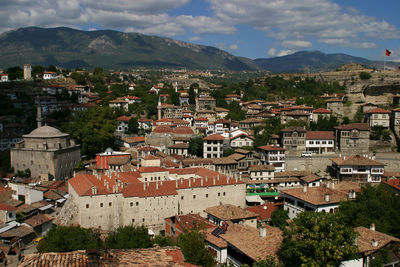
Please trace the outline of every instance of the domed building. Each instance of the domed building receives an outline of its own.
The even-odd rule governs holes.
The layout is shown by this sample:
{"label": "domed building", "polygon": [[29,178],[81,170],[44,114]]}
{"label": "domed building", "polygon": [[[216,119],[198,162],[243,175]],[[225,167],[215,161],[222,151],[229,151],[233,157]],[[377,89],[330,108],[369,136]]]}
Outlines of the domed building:
{"label": "domed building", "polygon": [[32,177],[40,177],[43,179],[52,179],[63,180],[70,177],[74,168],[80,159],[80,146],[75,144],[73,140],[71,140],[69,134],[63,133],[56,128],[45,125],[37,128],[27,135],[23,135],[23,141],[16,144],[15,148],[11,148],[11,165],[15,171],[21,170],[30,169]]}

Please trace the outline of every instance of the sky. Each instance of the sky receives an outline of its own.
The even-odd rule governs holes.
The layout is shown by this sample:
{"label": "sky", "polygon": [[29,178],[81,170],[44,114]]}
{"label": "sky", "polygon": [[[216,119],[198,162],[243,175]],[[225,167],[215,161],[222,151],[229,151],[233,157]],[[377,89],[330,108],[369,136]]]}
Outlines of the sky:
{"label": "sky", "polygon": [[[319,50],[325,53],[343,53],[375,60],[387,60],[400,61],[400,0],[394,0],[270,0],[0,0],[0,32],[28,26],[49,27],[65,26],[85,30],[111,29],[126,32],[137,32],[150,35],[155,35],[198,44],[218,47],[236,56],[241,56],[253,59],[281,56],[304,50]],[[385,57],[385,48],[393,52],[389,57]]]}

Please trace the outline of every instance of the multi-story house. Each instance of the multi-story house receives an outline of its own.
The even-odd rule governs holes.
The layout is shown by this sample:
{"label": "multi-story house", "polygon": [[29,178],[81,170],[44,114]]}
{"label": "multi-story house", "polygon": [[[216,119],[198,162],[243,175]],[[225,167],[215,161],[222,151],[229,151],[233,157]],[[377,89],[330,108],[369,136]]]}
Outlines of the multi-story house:
{"label": "multi-story house", "polygon": [[200,96],[196,98],[196,110],[210,110],[215,109],[216,105],[216,99],[208,95],[200,95]]}
{"label": "multi-story house", "polygon": [[213,110],[196,110],[196,113],[197,117],[203,117],[207,118],[209,122],[214,122],[216,119],[216,112]]}
{"label": "multi-story house", "polygon": [[134,104],[139,103],[137,104],[141,103],[141,98],[136,96],[125,96],[125,101],[129,104]]}
{"label": "multi-story house", "polygon": [[9,81],[8,76],[8,74],[0,74],[0,82],[8,82]]}
{"label": "multi-story house", "polygon": [[177,106],[164,103],[161,104],[162,118],[175,118],[179,119],[182,118],[182,108]]}
{"label": "multi-story house", "polygon": [[224,119],[220,119],[214,122],[214,133],[221,134],[225,133],[230,131],[230,121]]}
{"label": "multi-story house", "polygon": [[332,111],[329,110],[324,108],[318,108],[312,112],[312,122],[317,123],[319,118],[328,118],[331,116],[332,112]]}
{"label": "multi-story house", "polygon": [[57,73],[55,72],[44,72],[43,74],[43,78],[44,80],[53,79],[57,79]]}
{"label": "multi-story house", "polygon": [[375,104],[371,103],[365,103],[361,105],[361,110],[364,114],[365,113],[370,110],[375,109],[377,106]]}
{"label": "multi-story house", "polygon": [[245,146],[251,146],[252,148],[254,141],[254,137],[251,136],[245,133],[237,135],[236,135],[230,138],[230,147],[233,148],[239,148]]}
{"label": "multi-story house", "polygon": [[243,120],[239,122],[239,126],[241,129],[245,129],[249,130],[254,127],[261,126],[265,126],[265,120],[261,119],[253,118],[249,118],[244,120]]}
{"label": "multi-story house", "polygon": [[267,164],[269,165],[256,165],[250,166],[249,170],[250,174],[250,179],[251,181],[266,180],[270,180],[274,179],[274,177],[275,167],[271,164]]}
{"label": "multi-story house", "polygon": [[292,106],[286,107],[281,109],[281,123],[284,124],[292,120],[302,120],[308,122],[312,119],[312,113],[313,109],[314,108],[305,106],[301,105],[303,106]]}
{"label": "multi-story house", "polygon": [[307,131],[306,134],[306,151],[308,151],[312,152],[316,154],[321,154],[334,153],[335,151],[335,144],[334,139],[335,141],[334,132],[332,131]]}
{"label": "multi-story house", "polygon": [[366,118],[368,123],[370,127],[379,126],[381,126],[385,128],[389,128],[390,126],[390,112],[391,111],[380,108],[375,108],[365,112]]}
{"label": "multi-story house", "polygon": [[142,118],[138,120],[139,128],[144,130],[151,129],[152,129],[152,127],[153,121],[149,119],[143,118]]}
{"label": "multi-story house", "polygon": [[397,108],[392,110],[391,119],[391,127],[396,136],[399,137],[400,135],[400,108]]}
{"label": "multi-story house", "polygon": [[304,151],[306,148],[306,130],[302,127],[287,127],[289,128],[282,129],[281,132],[281,139],[282,145],[286,150],[287,151]]}
{"label": "multi-story house", "polygon": [[199,117],[194,119],[194,123],[195,127],[198,132],[204,132],[208,130],[208,119],[204,117]]}
{"label": "multi-story house", "polygon": [[216,107],[215,109],[217,118],[222,119],[224,119],[228,114],[229,110],[221,107]]}
{"label": "multi-story house", "polygon": [[385,164],[380,162],[376,160],[372,157],[356,155],[357,156],[343,156],[331,159],[332,163],[332,170],[334,174],[337,178],[341,180],[363,182],[363,183],[370,182],[381,182],[381,177],[384,173],[384,168]]}
{"label": "multi-story house", "polygon": [[122,109],[126,111],[128,111],[128,102],[124,101],[126,100],[122,98],[119,98],[109,101],[109,107],[112,108]]}
{"label": "multi-story house", "polygon": [[117,120],[119,123],[117,127],[116,131],[120,133],[124,133],[129,129],[128,125],[129,121],[131,118],[126,116],[121,116],[117,118]]}
{"label": "multi-story house", "polygon": [[213,134],[203,138],[203,157],[206,158],[219,158],[223,157],[223,152],[224,142],[225,138],[222,135],[218,134]]}
{"label": "multi-story house", "polygon": [[343,125],[335,127],[335,136],[337,145],[339,149],[342,153],[351,154],[359,154],[368,153],[369,149],[370,131],[370,127],[365,123],[353,123],[351,124]]}
{"label": "multi-story house", "polygon": [[284,210],[288,211],[288,215],[290,219],[294,218],[300,213],[304,211],[325,212],[329,213],[333,213],[337,211],[340,202],[348,200],[350,196],[355,198],[355,194],[353,195],[348,194],[342,191],[336,190],[332,188],[328,188],[323,186],[315,187],[309,187],[305,186],[302,188],[297,188],[282,190],[284,201]]}
{"label": "multi-story house", "polygon": [[225,101],[229,104],[233,102],[240,102],[241,98],[241,96],[239,95],[234,94],[230,94],[225,96]]}
{"label": "multi-story house", "polygon": [[285,148],[278,145],[268,145],[264,146],[258,147],[259,152],[260,150],[261,157],[261,161],[265,164],[271,164],[275,167],[275,171],[280,172],[280,171],[284,171],[285,167]]}

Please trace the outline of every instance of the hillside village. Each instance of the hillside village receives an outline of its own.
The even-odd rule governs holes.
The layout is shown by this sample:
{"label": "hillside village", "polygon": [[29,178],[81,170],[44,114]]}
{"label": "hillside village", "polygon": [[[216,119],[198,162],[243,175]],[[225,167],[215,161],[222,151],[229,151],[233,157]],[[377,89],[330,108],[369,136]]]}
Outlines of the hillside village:
{"label": "hillside village", "polygon": [[[97,68],[92,71],[26,65],[0,72],[1,115],[0,120],[0,143],[2,173],[0,184],[0,262],[20,262],[21,266],[30,266],[34,259],[25,251],[35,252],[34,241],[46,235],[52,227],[77,226],[98,231],[104,236],[123,226],[145,227],[150,237],[165,236],[175,239],[200,225],[203,239],[216,264],[249,265],[268,259],[282,261],[282,251],[287,239],[285,228],[307,211],[318,213],[339,213],[344,202],[355,202],[366,188],[385,188],[385,193],[398,199],[400,172],[400,70],[369,70],[359,65],[350,65],[331,73],[293,74],[274,75],[262,72],[251,72],[240,81],[228,84],[229,76],[240,76],[234,72],[199,71],[167,69],[162,71],[139,70],[110,72]],[[400,264],[400,236],[381,228],[377,221],[367,221],[354,227],[356,257],[340,259],[341,266],[367,266],[384,251],[389,254],[391,267]],[[154,247],[143,251],[152,254],[152,250],[167,257],[173,249],[178,254],[172,261],[185,267],[180,249]],[[89,261],[91,255],[80,250],[68,253]],[[278,211],[284,214],[283,225],[277,225],[272,218]],[[45,254],[49,261],[58,255]],[[125,252],[134,258],[136,252]]]}

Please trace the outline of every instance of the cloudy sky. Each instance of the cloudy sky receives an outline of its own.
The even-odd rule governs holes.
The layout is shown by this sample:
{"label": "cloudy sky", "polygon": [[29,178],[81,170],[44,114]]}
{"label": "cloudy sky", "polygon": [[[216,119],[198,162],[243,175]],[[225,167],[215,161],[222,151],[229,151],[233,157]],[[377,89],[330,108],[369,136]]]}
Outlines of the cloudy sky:
{"label": "cloudy sky", "polygon": [[216,46],[238,56],[254,58],[280,56],[303,50],[319,50],[326,53],[336,53],[340,52],[372,59],[383,59],[385,48],[392,50],[391,60],[400,60],[400,0],[367,1],[363,0],[0,0],[0,32],[22,27],[31,26],[49,27],[64,26],[87,30],[112,29],[127,32],[135,32],[166,37],[206,45]]}

